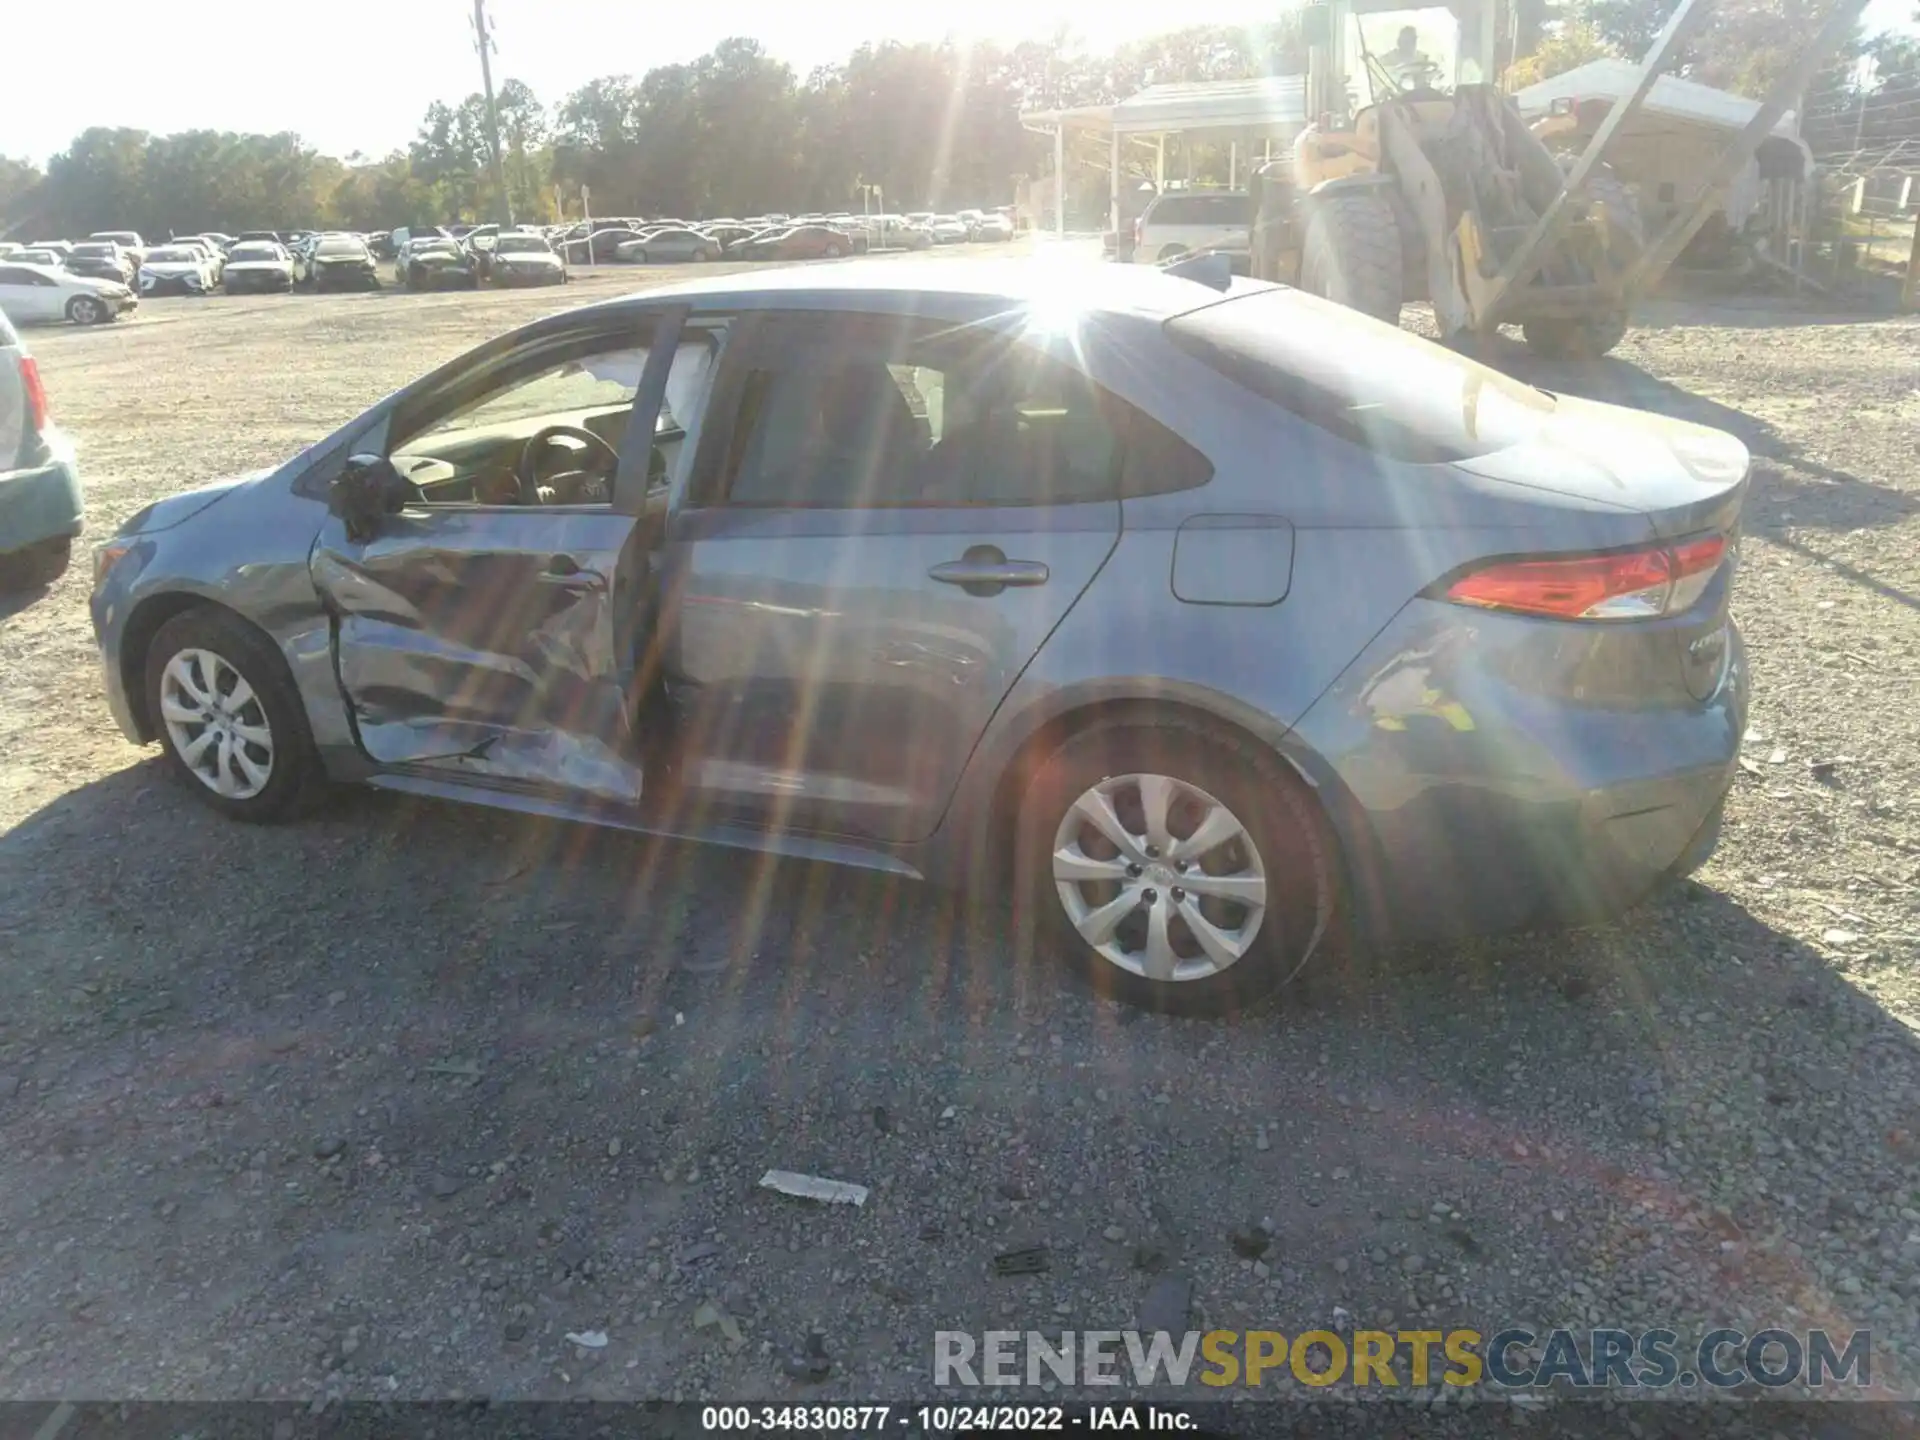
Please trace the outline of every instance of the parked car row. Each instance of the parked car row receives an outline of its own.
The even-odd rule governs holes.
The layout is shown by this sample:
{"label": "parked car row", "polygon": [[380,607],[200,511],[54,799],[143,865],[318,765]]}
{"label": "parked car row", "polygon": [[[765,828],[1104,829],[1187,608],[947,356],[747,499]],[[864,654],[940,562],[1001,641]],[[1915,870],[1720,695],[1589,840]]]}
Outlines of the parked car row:
{"label": "parked car row", "polygon": [[925,249],[942,245],[1012,240],[1015,228],[1007,211],[961,210],[953,213],[768,215],[695,221],[672,218],[613,217],[553,226],[406,226],[383,232],[243,231],[237,236],[211,231],[152,244],[133,231],[99,231],[80,241],[0,242],[0,309],[17,321],[69,320],[84,325],[111,320],[135,307],[142,297],[228,295],[382,288],[382,262],[390,265],[391,283],[411,291],[566,284],[572,265],[698,263],[723,260],[790,261],[842,258],[880,249]]}

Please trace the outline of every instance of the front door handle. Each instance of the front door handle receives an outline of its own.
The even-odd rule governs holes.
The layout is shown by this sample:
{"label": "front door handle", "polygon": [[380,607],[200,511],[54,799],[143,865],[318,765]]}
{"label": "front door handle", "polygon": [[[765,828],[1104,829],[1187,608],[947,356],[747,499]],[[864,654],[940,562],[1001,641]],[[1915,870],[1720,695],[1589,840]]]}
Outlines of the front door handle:
{"label": "front door handle", "polygon": [[961,559],[936,565],[930,569],[928,576],[938,582],[960,586],[970,594],[993,595],[1010,586],[1037,586],[1048,582],[1049,568],[1041,562],[1008,559],[996,546],[969,547]]}

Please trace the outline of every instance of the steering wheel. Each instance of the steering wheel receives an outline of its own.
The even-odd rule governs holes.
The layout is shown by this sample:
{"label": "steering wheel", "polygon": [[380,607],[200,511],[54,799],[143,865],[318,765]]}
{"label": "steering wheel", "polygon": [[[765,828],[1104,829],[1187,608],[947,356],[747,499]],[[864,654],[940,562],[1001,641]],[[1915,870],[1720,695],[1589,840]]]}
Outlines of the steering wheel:
{"label": "steering wheel", "polygon": [[[550,503],[592,503],[610,499],[610,488],[618,463],[618,453],[601,437],[588,429],[564,424],[546,426],[529,438],[521,451],[514,469],[520,504],[534,506]],[[542,479],[540,462],[545,452],[556,440],[573,441],[575,467]]]}

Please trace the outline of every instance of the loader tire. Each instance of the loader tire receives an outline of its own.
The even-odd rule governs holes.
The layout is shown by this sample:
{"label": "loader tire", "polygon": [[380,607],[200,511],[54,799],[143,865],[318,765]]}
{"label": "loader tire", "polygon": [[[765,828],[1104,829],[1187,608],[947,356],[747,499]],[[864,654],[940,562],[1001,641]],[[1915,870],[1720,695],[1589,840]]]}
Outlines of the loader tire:
{"label": "loader tire", "polygon": [[[1521,327],[1528,346],[1549,359],[1592,359],[1606,355],[1620,343],[1628,327],[1627,313],[1621,310],[1585,317],[1531,321]],[[1588,198],[1601,204],[1607,217],[1610,247],[1629,264],[1645,246],[1644,226],[1633,191],[1609,168],[1603,165],[1587,178]],[[1572,158],[1562,158],[1563,169],[1571,166]]]}
{"label": "loader tire", "polygon": [[1301,266],[1302,289],[1397,326],[1402,302],[1402,239],[1395,213],[1384,195],[1364,190],[1329,195],[1314,201],[1306,229]]}
{"label": "loader tire", "polygon": [[1629,259],[1636,258],[1645,245],[1644,223],[1633,191],[1611,168],[1603,164],[1588,177],[1587,190],[1590,199],[1601,204],[1608,220],[1610,243]]}

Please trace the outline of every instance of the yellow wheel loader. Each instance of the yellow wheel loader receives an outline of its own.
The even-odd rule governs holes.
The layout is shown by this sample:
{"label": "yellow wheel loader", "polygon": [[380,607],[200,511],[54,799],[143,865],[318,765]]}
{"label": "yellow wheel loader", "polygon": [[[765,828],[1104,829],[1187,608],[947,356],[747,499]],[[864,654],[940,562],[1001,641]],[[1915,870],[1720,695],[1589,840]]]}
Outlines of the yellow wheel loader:
{"label": "yellow wheel loader", "polygon": [[[1700,176],[1699,201],[1649,242],[1631,192],[1603,163],[1614,134],[1635,111],[1705,9],[1706,0],[1682,0],[1641,67],[1636,90],[1609,114],[1579,156],[1556,156],[1493,82],[1502,49],[1502,0],[1463,0],[1412,8],[1404,0],[1328,0],[1303,12],[1309,58],[1306,125],[1288,157],[1260,166],[1252,180],[1257,211],[1249,244],[1253,277],[1291,284],[1391,322],[1406,302],[1428,301],[1448,341],[1518,325],[1531,346],[1557,359],[1602,356],[1624,336],[1635,298],[1659,278],[1784,111],[1794,90],[1851,28],[1866,0],[1843,0],[1741,137]],[[1427,58],[1451,50],[1451,66]]]}

